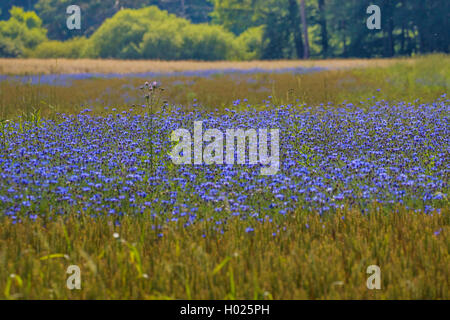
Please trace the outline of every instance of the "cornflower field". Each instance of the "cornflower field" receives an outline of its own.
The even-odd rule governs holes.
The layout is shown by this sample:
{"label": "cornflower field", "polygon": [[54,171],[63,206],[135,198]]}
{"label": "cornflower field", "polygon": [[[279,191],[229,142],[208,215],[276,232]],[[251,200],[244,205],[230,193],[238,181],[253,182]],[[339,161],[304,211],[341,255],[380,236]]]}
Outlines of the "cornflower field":
{"label": "cornflower field", "polygon": [[[338,62],[334,65],[283,66],[269,70],[257,65],[234,69],[210,66],[193,70],[163,66],[156,72],[146,71],[135,75],[100,73],[95,63],[85,73],[28,75],[26,71],[4,72],[0,84],[0,296],[4,299],[405,299],[449,299],[449,248],[450,100],[448,96],[449,63],[447,55],[431,55],[412,59],[392,59],[383,63]],[[202,120],[203,130],[279,128],[279,168],[275,175],[261,175],[262,163],[228,164],[176,164],[171,160],[172,133],[182,127],[195,137],[194,124]],[[72,265],[80,266],[82,279],[81,290],[67,290],[67,268]],[[380,266],[381,289],[368,290],[366,269],[371,265]],[[155,80],[161,91],[157,99],[143,95],[139,87],[146,81]]]}

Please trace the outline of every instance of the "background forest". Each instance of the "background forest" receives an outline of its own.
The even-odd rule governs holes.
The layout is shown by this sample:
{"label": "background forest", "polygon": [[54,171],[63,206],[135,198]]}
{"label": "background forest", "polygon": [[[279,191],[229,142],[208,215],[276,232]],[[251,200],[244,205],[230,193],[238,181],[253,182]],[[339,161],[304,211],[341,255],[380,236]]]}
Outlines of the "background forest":
{"label": "background forest", "polygon": [[[0,4],[0,57],[78,58],[160,59],[165,60],[226,60],[291,59],[343,57],[381,57],[404,56],[434,52],[449,52],[449,1],[443,0],[348,0],[344,1],[334,0],[77,0],[2,0]],[[81,30],[69,30],[66,26],[66,8],[74,3],[81,8]],[[381,9],[381,30],[370,30],[366,28],[367,6],[377,4]]]}

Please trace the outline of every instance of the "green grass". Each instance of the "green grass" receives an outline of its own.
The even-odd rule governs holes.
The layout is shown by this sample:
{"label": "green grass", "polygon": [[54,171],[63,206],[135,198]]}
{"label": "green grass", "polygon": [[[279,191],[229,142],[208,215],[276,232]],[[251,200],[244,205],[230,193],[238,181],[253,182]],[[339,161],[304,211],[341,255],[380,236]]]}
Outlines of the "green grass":
{"label": "green grass", "polygon": [[[449,299],[449,210],[444,210],[441,214],[425,215],[398,208],[388,211],[374,207],[371,214],[363,217],[359,211],[344,210],[337,214],[324,217],[301,211],[287,218],[284,224],[285,230],[274,237],[274,226],[270,223],[260,225],[252,235],[246,234],[240,220],[231,220],[224,234],[214,233],[207,223],[196,224],[187,230],[181,226],[163,230],[164,237],[158,237],[159,231],[152,230],[153,221],[143,217],[124,217],[118,227],[113,218],[57,217],[52,221],[27,221],[14,225],[8,220],[2,220],[0,231],[0,297],[7,299],[400,299]],[[81,270],[81,290],[67,290],[66,285],[68,265],[78,265]],[[381,269],[381,290],[368,290],[366,269],[370,265],[378,265]],[[118,232],[119,238],[113,237]]]}
{"label": "green grass", "polygon": [[[200,77],[171,76],[159,79],[164,87],[167,101],[171,104],[181,105],[187,109],[193,109],[193,99],[197,99],[197,108],[222,110],[227,107],[232,107],[233,100],[248,98],[248,104],[257,105],[272,95],[274,104],[303,103],[314,105],[330,102],[337,104],[347,101],[357,102],[366,100],[376,94],[378,98],[394,102],[399,101],[412,101],[419,99],[423,102],[433,101],[448,90],[450,83],[450,57],[446,55],[431,55],[412,59],[401,60],[387,67],[372,67],[356,69],[341,69],[301,75],[285,74],[219,75],[208,78]],[[130,78],[118,79],[98,79],[78,80],[68,87],[57,87],[49,85],[33,85],[20,83],[16,81],[0,81],[0,119],[8,119],[17,117],[23,112],[30,112],[33,108],[41,110],[42,116],[49,117],[58,112],[69,114],[77,113],[87,107],[92,108],[95,114],[106,114],[105,106],[113,107],[119,110],[127,110],[132,106],[135,112],[139,112],[139,106],[144,102],[137,88],[143,83],[143,79]],[[247,103],[242,103],[244,109]],[[379,93],[375,89],[382,89]]]}
{"label": "green grass", "polygon": [[[374,204],[368,215],[361,215],[361,211],[344,209],[332,215],[322,216],[299,209],[281,222],[281,231],[274,237],[275,223],[263,223],[248,235],[240,219],[230,219],[223,234],[214,231],[213,222],[200,222],[186,229],[181,225],[171,224],[160,231],[152,229],[155,223],[149,216],[121,217],[118,226],[116,218],[101,216],[94,219],[74,214],[64,216],[52,215],[33,221],[26,219],[17,224],[4,217],[0,217],[0,299],[449,299],[450,210],[444,208],[440,214],[421,214],[400,206],[388,209]],[[248,76],[219,76],[208,79],[180,77],[162,79],[170,103],[182,104],[192,109],[192,99],[197,98],[201,108],[210,109],[232,107],[232,100],[247,98],[251,104],[258,104],[272,94],[274,104],[293,103],[298,99],[301,103],[314,104],[349,101],[357,102],[374,96],[391,101],[431,101],[448,91],[450,72],[449,56],[434,55],[383,68],[336,70],[303,75],[280,74]],[[143,102],[136,89],[124,88],[123,84],[141,85],[142,79],[77,80],[72,87],[33,86],[10,82],[0,82],[0,119],[14,119],[25,112],[25,117],[53,117],[56,112],[75,113],[92,105],[95,114],[105,114],[104,106],[127,110],[131,105]],[[82,290],[68,290],[66,270],[71,264],[81,267]],[[366,269],[370,264],[381,267],[381,290],[368,290]],[[127,104],[123,98],[125,92],[137,99]],[[202,208],[204,215],[212,208]],[[185,84],[171,85],[176,80]],[[257,82],[247,82],[248,77]]]}

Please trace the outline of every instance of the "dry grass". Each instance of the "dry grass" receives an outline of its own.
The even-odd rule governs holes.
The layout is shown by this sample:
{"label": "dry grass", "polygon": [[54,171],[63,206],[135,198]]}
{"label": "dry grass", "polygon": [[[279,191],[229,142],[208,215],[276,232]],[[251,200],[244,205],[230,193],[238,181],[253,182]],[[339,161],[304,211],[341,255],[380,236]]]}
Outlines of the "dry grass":
{"label": "dry grass", "polygon": [[361,59],[307,60],[255,61],[246,62],[230,61],[209,62],[189,61],[162,61],[130,60],[105,60],[83,59],[78,60],[68,59],[6,59],[4,58],[0,60],[0,74],[13,75],[44,74],[66,74],[89,73],[131,73],[154,72],[169,72],[199,70],[220,69],[247,69],[258,68],[271,70],[276,69],[300,67],[320,67],[334,69],[352,68],[373,67],[384,67],[389,66],[399,61],[412,61],[412,59]]}
{"label": "dry grass", "polygon": [[[324,71],[304,74],[280,73],[232,74],[217,74],[209,77],[201,76],[166,76],[153,80],[160,80],[165,88],[165,97],[170,104],[180,105],[187,109],[192,108],[195,100],[198,108],[210,110],[229,108],[245,108],[248,103],[257,108],[271,95],[273,104],[303,104],[314,105],[331,102],[338,105],[346,100],[355,103],[365,101],[375,95],[380,99],[391,101],[413,101],[420,98],[422,102],[431,102],[447,91],[449,81],[448,56],[438,55],[419,59],[411,60],[407,63],[400,62],[384,68],[374,67],[377,63],[385,63],[392,60],[382,60],[369,62],[365,60],[348,60],[360,65],[367,63],[372,66],[367,68]],[[144,103],[138,88],[146,79],[123,77],[125,78],[96,78],[81,80],[74,80],[70,86],[57,86],[45,84],[32,85],[18,81],[0,81],[0,119],[10,119],[24,112],[30,112],[33,108],[41,110],[41,114],[45,117],[51,116],[55,112],[68,113],[76,113],[88,107],[96,114],[109,113],[112,107],[122,111]],[[204,69],[213,65],[225,67],[231,64],[187,62],[184,66],[182,62],[160,62],[167,67],[183,66],[187,69],[193,68]],[[277,62],[259,62],[268,67],[275,69]],[[311,63],[315,62],[285,61],[280,64]],[[77,67],[90,69],[89,62],[86,66],[80,61]],[[233,106],[233,101],[239,99],[243,100],[239,106]],[[111,67],[111,62],[97,62],[101,65]],[[252,67],[252,63],[241,63],[242,66]],[[336,65],[344,66],[345,61],[341,60]],[[127,64],[126,60],[116,62]],[[139,108],[134,108],[134,112],[139,112]],[[105,111],[105,105],[111,108]],[[32,60],[16,60],[23,62]],[[134,61],[138,64],[146,62]]]}
{"label": "dry grass", "polygon": [[[230,221],[223,235],[212,230],[213,226],[203,222],[186,229],[182,225],[165,230],[162,239],[157,235],[160,231],[152,230],[153,220],[147,215],[136,217],[122,217],[120,226],[115,225],[115,218],[105,216],[94,219],[87,217],[57,217],[52,221],[27,221],[13,226],[10,219],[2,219],[0,231],[0,298],[15,299],[248,299],[449,299],[449,210],[443,210],[442,214],[425,215],[399,208],[388,211],[373,210],[371,214],[364,216],[357,210],[345,210],[335,215],[322,217],[311,213],[299,211],[286,219],[275,237],[276,228],[273,223],[266,223],[255,229],[254,233],[245,233],[243,223],[237,219]],[[81,290],[68,290],[66,286],[68,265],[78,265],[81,270]],[[366,269],[370,265],[378,265],[381,269],[381,290],[368,290]],[[119,234],[119,240],[112,237],[115,232]]]}
{"label": "dry grass", "polygon": [[[223,235],[214,230],[214,224],[205,220],[187,228],[175,223],[164,226],[163,230],[151,228],[158,224],[149,215],[116,217],[103,215],[93,219],[88,215],[78,216],[75,208],[64,217],[52,211],[32,222],[26,218],[14,225],[11,219],[0,215],[0,299],[261,299],[449,299],[449,257],[450,213],[447,206],[440,214],[420,214],[400,206],[391,208],[374,205],[369,215],[362,215],[359,210],[344,209],[333,215],[323,216],[300,209],[280,222],[280,227],[273,223],[262,223],[251,233],[245,233],[245,225],[239,219],[229,219]],[[359,60],[307,62],[292,61],[278,62],[221,63],[120,61],[88,61],[58,60],[58,68],[49,68],[55,60],[0,60],[2,73],[115,72],[171,71],[214,68],[261,67],[260,63],[270,68],[292,67],[301,64],[323,63],[341,68],[366,64],[374,67],[354,70],[336,70],[303,75],[281,74],[260,74],[252,77],[253,83],[241,75],[237,81],[232,75],[207,78],[168,77],[164,79],[170,102],[188,105],[196,98],[200,104],[214,108],[230,107],[231,99],[248,98],[250,103],[258,104],[271,93],[273,103],[295,102],[313,104],[330,101],[340,102],[345,98],[354,103],[376,94],[389,100],[428,101],[448,91],[449,68],[448,57],[439,54],[411,64],[395,64],[387,68],[375,68],[392,60]],[[45,85],[32,85],[6,81],[0,83],[0,120],[16,116],[19,112],[39,108],[45,118],[56,112],[76,113],[91,105],[96,113],[106,113],[104,107],[129,108],[121,96],[138,94],[124,85],[138,86],[142,79],[93,79],[74,82],[72,87],[57,87]],[[82,289],[70,291],[66,287],[68,265],[78,265],[81,269]],[[366,268],[374,264],[381,267],[382,290],[368,290]],[[121,236],[118,240],[112,236],[115,232]],[[204,207],[203,215],[212,214]],[[171,80],[183,83],[170,85]]]}

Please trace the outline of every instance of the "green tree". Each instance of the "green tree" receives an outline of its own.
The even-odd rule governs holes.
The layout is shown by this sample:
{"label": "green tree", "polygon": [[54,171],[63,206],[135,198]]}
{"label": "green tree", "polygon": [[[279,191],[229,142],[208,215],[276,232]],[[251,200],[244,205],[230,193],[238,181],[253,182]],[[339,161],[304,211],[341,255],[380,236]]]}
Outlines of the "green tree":
{"label": "green tree", "polygon": [[426,53],[436,51],[449,52],[450,40],[450,3],[446,0],[432,0],[424,1],[414,0],[412,3],[413,14],[412,15],[414,23],[417,27],[419,49],[421,53]]}
{"label": "green tree", "polygon": [[278,59],[299,57],[303,57],[303,53],[304,47],[302,37],[300,17],[298,4],[296,0],[214,0],[215,7],[212,16],[213,23],[219,24],[236,34],[240,34],[249,28],[257,27],[261,26],[262,34],[261,47],[261,57],[264,59]]}
{"label": "green tree", "polygon": [[39,0],[1,0],[0,3],[0,20],[5,20],[10,18],[10,10],[13,6],[25,8],[23,9],[27,11],[32,11],[34,7],[35,3]]}
{"label": "green tree", "polygon": [[304,59],[308,59],[310,55],[310,50],[308,32],[308,26],[306,14],[306,9],[305,0],[299,0],[300,2],[300,13],[302,24],[302,28],[304,39],[304,53],[303,55]]}
{"label": "green tree", "polygon": [[148,4],[155,5],[159,8],[175,15],[189,20],[194,23],[205,23],[211,20],[210,14],[214,7],[213,0],[155,0]]}
{"label": "green tree", "polygon": [[[101,26],[106,19],[111,17],[122,9],[138,9],[153,5],[176,15],[190,20],[196,23],[200,23],[209,21],[209,14],[212,10],[213,4],[208,0],[140,0],[77,0],[75,4],[72,0],[39,0],[35,7],[45,26],[48,30],[48,34],[49,38],[62,40],[79,36],[90,36]],[[81,30],[68,30],[66,27],[66,7],[73,4],[80,5],[82,16],[82,26]]]}
{"label": "green tree", "polygon": [[155,7],[148,7],[140,10],[125,9],[118,12],[114,17],[107,19],[95,33],[90,37],[91,46],[89,54],[101,58],[122,58],[135,59],[140,58],[140,45],[144,38],[144,34],[154,26],[161,23],[170,18],[168,13]]}
{"label": "green tree", "polygon": [[74,37],[85,36],[89,36],[95,32],[106,19],[114,15],[120,8],[120,7],[115,6],[116,0],[80,0],[75,3],[81,7],[81,30],[69,30],[66,25],[67,14],[66,13],[66,8],[70,5],[74,4],[72,0],[39,0],[35,7],[37,12],[42,19],[44,26],[48,31],[48,37],[51,39],[65,40]]}
{"label": "green tree", "polygon": [[243,60],[256,60],[261,59],[262,55],[263,43],[263,32],[264,30],[262,25],[258,27],[252,27],[241,33],[237,39],[237,47],[241,48],[242,52],[241,56]]}
{"label": "green tree", "polygon": [[[70,0],[2,0],[0,7],[1,19],[0,56],[23,56],[29,54],[39,56],[81,56],[122,58],[193,59],[282,59],[316,57],[387,57],[434,52],[449,52],[450,37],[449,14],[450,1],[446,0],[217,0],[79,0],[75,3],[81,6],[82,14],[82,30],[68,30],[66,26],[66,7],[74,3]],[[366,10],[370,4],[377,4],[381,9],[382,30],[369,30],[366,26],[367,15]],[[28,9],[34,6],[43,22],[34,14],[27,24],[23,22],[19,10],[13,17],[8,11],[14,3]],[[50,39],[64,40],[75,39],[66,43],[55,41],[46,42],[45,28]]]}
{"label": "green tree", "polygon": [[228,30],[238,35],[251,27],[257,26],[262,24],[262,18],[256,14],[257,10],[266,8],[266,6],[261,0],[214,0],[214,10],[211,14],[212,20],[213,23],[221,25]]}
{"label": "green tree", "polygon": [[140,51],[142,58],[149,59],[176,60],[183,57],[183,35],[180,31],[181,29],[186,28],[189,23],[185,20],[181,19],[168,19],[160,23],[153,24],[151,28],[144,34],[142,42],[140,45]]}
{"label": "green tree", "polygon": [[320,37],[322,49],[322,54],[325,59],[328,55],[328,33],[327,29],[326,12],[326,7],[325,0],[318,0],[318,23],[320,26],[320,30],[321,32]]}
{"label": "green tree", "polygon": [[212,60],[221,60],[240,59],[241,55],[237,46],[236,38],[231,32],[227,31],[221,26],[211,26],[204,24],[189,24],[183,31],[183,53],[182,58],[185,59]]}
{"label": "green tree", "polygon": [[39,44],[46,40],[46,30],[42,26],[42,22],[35,12],[29,11],[25,12],[22,8],[16,7],[12,7],[10,11],[10,18],[6,21],[0,21],[0,56],[20,56],[24,55],[26,50],[32,50]]}
{"label": "green tree", "polygon": [[221,26],[213,26],[206,24],[192,24],[187,20],[160,10],[155,5],[138,10],[128,9],[121,10],[111,18],[106,20],[90,39],[86,54],[92,57],[108,58],[135,59],[147,58],[172,60],[177,59],[220,60],[241,58],[244,49],[237,47],[236,37]]}

